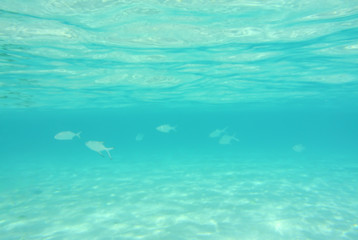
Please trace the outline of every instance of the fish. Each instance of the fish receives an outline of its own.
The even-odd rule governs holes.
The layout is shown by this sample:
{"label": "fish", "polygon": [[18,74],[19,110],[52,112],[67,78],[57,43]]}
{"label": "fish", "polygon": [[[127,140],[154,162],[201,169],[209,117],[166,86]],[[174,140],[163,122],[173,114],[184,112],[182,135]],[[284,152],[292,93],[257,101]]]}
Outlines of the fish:
{"label": "fish", "polygon": [[59,140],[72,140],[75,136],[79,138],[80,138],[80,136],[81,132],[75,133],[71,131],[65,131],[57,133],[54,137],[54,139]]}
{"label": "fish", "polygon": [[176,127],[174,127],[168,124],[163,124],[165,125],[161,125],[156,128],[157,131],[165,133],[169,133],[171,131],[176,131]]}
{"label": "fish", "polygon": [[108,155],[109,158],[112,159],[111,155],[109,151],[115,149],[112,147],[108,148],[104,146],[104,142],[96,141],[87,141],[85,144],[88,148],[96,152],[103,157],[105,156],[101,153],[104,151],[106,151]]}
{"label": "fish", "polygon": [[297,144],[292,147],[292,148],[295,152],[299,152],[299,153],[304,151],[305,150],[305,146],[301,144]]}
{"label": "fish", "polygon": [[227,128],[223,128],[225,129],[217,129],[210,133],[209,136],[211,138],[215,138],[220,136],[224,133],[225,133]]}
{"label": "fish", "polygon": [[136,136],[135,140],[138,141],[142,141],[144,137],[144,135],[140,133],[139,132]]}
{"label": "fish", "polygon": [[239,141],[239,139],[238,139],[233,135],[231,136],[226,134],[222,136],[219,141],[219,144],[226,145],[231,144],[231,142],[232,140],[237,141]]}

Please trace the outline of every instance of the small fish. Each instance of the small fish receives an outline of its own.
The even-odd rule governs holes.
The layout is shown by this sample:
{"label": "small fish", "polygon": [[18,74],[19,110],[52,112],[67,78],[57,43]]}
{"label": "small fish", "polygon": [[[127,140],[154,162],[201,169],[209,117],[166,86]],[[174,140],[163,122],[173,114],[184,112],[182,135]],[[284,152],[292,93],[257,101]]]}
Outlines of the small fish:
{"label": "small fish", "polygon": [[224,133],[225,133],[227,128],[223,128],[225,129],[217,129],[210,133],[209,137],[211,138],[215,138],[220,136]]}
{"label": "small fish", "polygon": [[297,144],[292,147],[292,148],[295,152],[299,152],[299,153],[304,151],[305,149],[304,145],[300,144]]}
{"label": "small fish", "polygon": [[138,141],[142,141],[144,137],[144,135],[140,133],[139,132],[136,136],[135,140]]}
{"label": "small fish", "polygon": [[72,140],[75,136],[79,138],[80,138],[80,136],[81,132],[75,133],[74,133],[70,131],[65,131],[61,132],[55,135],[54,138],[57,140]]}
{"label": "small fish", "polygon": [[226,135],[226,134],[222,136],[219,141],[219,144],[226,145],[231,144],[231,142],[232,140],[237,141],[239,141],[239,139],[238,139],[233,135],[234,136]]}
{"label": "small fish", "polygon": [[157,131],[165,133],[169,133],[171,131],[176,131],[176,127],[174,127],[168,124],[163,124],[165,125],[161,125],[156,128]]}
{"label": "small fish", "polygon": [[110,159],[112,159],[112,158],[109,151],[115,149],[112,147],[108,148],[104,146],[104,142],[96,141],[87,141],[85,144],[88,148],[96,152],[103,157],[104,157],[102,153],[100,152],[105,151],[106,151]]}

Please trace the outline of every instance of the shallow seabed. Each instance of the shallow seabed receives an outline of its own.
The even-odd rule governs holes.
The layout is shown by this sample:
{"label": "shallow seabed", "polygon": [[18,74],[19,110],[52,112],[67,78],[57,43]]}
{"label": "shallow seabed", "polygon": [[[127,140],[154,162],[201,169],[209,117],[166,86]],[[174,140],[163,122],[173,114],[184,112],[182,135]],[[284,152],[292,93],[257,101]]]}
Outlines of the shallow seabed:
{"label": "shallow seabed", "polygon": [[358,238],[358,194],[356,188],[358,181],[358,162],[348,162],[306,159],[301,161],[287,159],[265,160],[250,159],[239,156],[226,156],[220,159],[219,156],[157,156],[147,157],[145,161],[138,158],[105,161],[95,165],[78,164],[72,167],[53,163],[46,165],[33,163],[20,167],[7,166],[6,175],[1,175],[1,182],[6,183],[1,190],[0,213],[0,239],[45,239],[49,240],[70,239],[238,239],[246,240],[261,239],[308,239],[337,240]]}
{"label": "shallow seabed", "polygon": [[[68,0],[0,0],[0,240],[283,240],[358,240],[358,0]],[[111,149],[112,160],[95,152],[104,146]],[[72,140],[54,137],[70,131],[75,136]]]}

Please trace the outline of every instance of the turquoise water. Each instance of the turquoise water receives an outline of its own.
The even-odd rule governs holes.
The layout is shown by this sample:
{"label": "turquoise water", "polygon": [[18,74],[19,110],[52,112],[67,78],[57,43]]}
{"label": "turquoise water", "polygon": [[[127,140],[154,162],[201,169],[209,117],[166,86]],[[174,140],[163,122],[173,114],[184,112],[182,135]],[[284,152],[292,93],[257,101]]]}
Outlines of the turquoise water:
{"label": "turquoise water", "polygon": [[140,1],[118,0],[35,0],[31,1],[1,0],[0,8],[0,240],[118,239],[181,240],[191,239],[238,240],[358,240],[358,1],[330,0],[326,1],[272,0],[263,1],[233,0],[156,0]]}

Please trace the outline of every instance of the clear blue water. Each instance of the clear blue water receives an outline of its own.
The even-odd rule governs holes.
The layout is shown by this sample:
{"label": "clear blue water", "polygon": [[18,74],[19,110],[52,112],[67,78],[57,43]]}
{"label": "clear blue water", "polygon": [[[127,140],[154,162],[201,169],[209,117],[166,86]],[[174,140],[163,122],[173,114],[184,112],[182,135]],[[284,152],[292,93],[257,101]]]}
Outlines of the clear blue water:
{"label": "clear blue water", "polygon": [[[156,0],[140,1],[118,0],[1,0],[0,7],[0,240],[125,239],[173,240],[196,239],[231,240],[358,240],[358,1],[354,0],[271,0],[265,1],[231,0]],[[105,150],[99,153],[87,147],[88,141],[104,142],[104,147],[113,147],[110,160]],[[80,136],[69,140],[57,140],[54,135],[64,131],[81,132]],[[158,131],[157,127],[166,124],[176,128],[167,132]]]}

